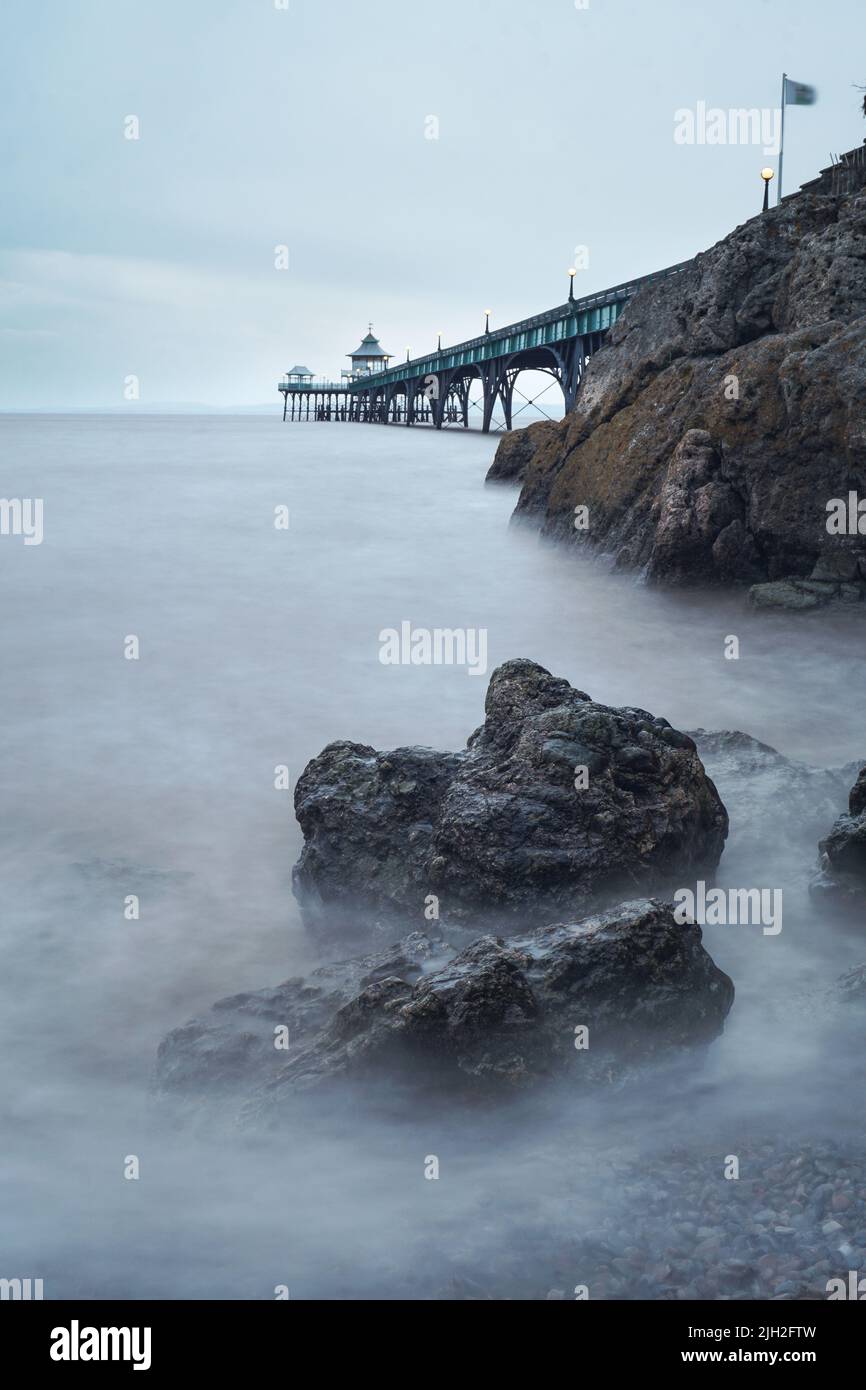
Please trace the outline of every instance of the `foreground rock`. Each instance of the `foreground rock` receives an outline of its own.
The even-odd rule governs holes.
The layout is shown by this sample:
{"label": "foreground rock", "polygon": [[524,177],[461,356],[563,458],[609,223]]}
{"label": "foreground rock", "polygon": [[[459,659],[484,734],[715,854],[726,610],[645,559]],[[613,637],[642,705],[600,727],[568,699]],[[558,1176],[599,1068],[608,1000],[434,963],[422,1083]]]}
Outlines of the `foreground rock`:
{"label": "foreground rock", "polygon": [[504,435],[486,477],[486,482],[503,482],[522,483],[534,454],[545,444],[558,436],[556,422],[539,421],[525,428],[511,431]]}
{"label": "foreground rock", "polygon": [[[291,981],[276,990],[220,1002],[207,1020],[176,1030],[160,1045],[157,1080],[162,1093],[185,1093],[220,1082],[240,1093],[256,1088],[243,1113],[253,1121],[275,1118],[292,1095],[335,1082],[386,1081],[391,1095],[406,1087],[412,1092],[432,1090],[450,1099],[465,1093],[496,1097],[560,1075],[577,1085],[605,1083],[627,1075],[663,1052],[708,1043],[720,1033],[733,999],[733,985],[703,949],[699,927],[677,925],[669,906],[643,899],[571,925],[551,925],[507,940],[484,936],[460,952],[417,933],[390,951],[317,971],[308,982]],[[274,1027],[289,1026],[289,1053],[273,1048]],[[586,1028],[586,1046],[576,1047],[576,1029]]]}
{"label": "foreground rock", "polygon": [[313,971],[309,976],[292,978],[274,988],[238,994],[219,1000],[204,1018],[193,1020],[169,1033],[158,1048],[156,1072],[157,1089],[164,1094],[193,1098],[251,1088],[286,1063],[286,1049],[277,1047],[277,1030],[288,1030],[286,1039],[292,1051],[307,1043],[329,1024],[338,1011],[379,980],[397,977],[407,982],[417,981],[425,971],[447,962],[454,954],[453,948],[415,932],[396,945],[362,957],[330,963]]}
{"label": "foreground rock", "polygon": [[[486,699],[486,721],[459,754],[412,748],[383,753],[348,741],[331,744],[307,766],[295,789],[295,809],[306,843],[294,873],[294,888],[308,926],[336,933],[422,922],[433,898],[443,924],[506,929],[510,920],[521,927],[580,917],[587,909],[639,891],[662,892],[688,877],[713,875],[728,831],[728,816],[690,738],[644,710],[607,708],[530,661],[515,659],[493,672]],[[577,789],[583,768],[589,784]]]}
{"label": "foreground rock", "polygon": [[811,887],[813,897],[823,902],[828,902],[856,915],[866,927],[866,768],[864,766],[850,794],[848,812],[838,819],[831,832],[820,844],[821,860],[820,871]]}
{"label": "foreground rock", "polygon": [[[739,228],[672,278],[647,287],[635,297],[590,363],[573,410],[552,435],[503,444],[503,459],[533,448],[517,513],[537,520],[547,534],[575,542],[586,539],[625,567],[644,570],[651,580],[667,584],[759,584],[801,578],[850,589],[862,594],[866,577],[866,535],[828,535],[828,503],[847,498],[861,472],[866,420],[866,192],[851,196],[803,193]],[[589,531],[577,532],[573,523],[577,506],[589,508]],[[797,607],[815,608],[821,597],[800,592]]]}

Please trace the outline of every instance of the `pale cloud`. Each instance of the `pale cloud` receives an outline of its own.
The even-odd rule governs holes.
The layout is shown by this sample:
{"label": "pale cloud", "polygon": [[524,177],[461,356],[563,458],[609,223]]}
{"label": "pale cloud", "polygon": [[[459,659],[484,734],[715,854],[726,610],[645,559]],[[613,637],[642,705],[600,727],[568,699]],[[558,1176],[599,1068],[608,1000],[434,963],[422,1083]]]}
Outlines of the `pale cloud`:
{"label": "pale cloud", "polygon": [[12,278],[0,282],[0,293],[8,306],[22,305],[66,307],[75,305],[92,311],[103,305],[142,304],[151,307],[206,309],[213,304],[215,294],[265,297],[272,288],[249,277],[163,261],[140,258],[74,253],[61,250],[27,250],[0,254],[0,274],[7,274]]}
{"label": "pale cloud", "polygon": [[[395,357],[434,348],[438,329],[450,343],[479,333],[487,306],[499,326],[562,302],[576,244],[592,251],[586,292],[668,265],[704,249],[759,209],[761,188],[752,148],[682,149],[671,138],[674,111],[702,100],[727,108],[775,105],[780,77],[771,59],[784,30],[788,67],[820,87],[820,105],[791,113],[786,162],[788,187],[815,174],[831,149],[848,149],[862,140],[860,104],[837,33],[857,24],[862,0],[837,0],[836,25],[822,24],[809,0],[728,0],[722,27],[688,0],[632,5],[624,27],[620,5],[601,3],[582,13],[566,0],[544,7],[544,22],[524,0],[441,0],[436,8],[390,4],[399,22],[370,22],[370,8],[347,0],[297,2],[282,12],[268,2],[148,0],[147,5],[50,6],[10,0],[3,12],[3,102],[15,138],[0,149],[0,409],[43,404],[48,372],[55,404],[112,405],[124,373],[140,374],[143,391],[162,398],[227,404],[274,400],[278,376],[297,360],[335,376],[370,321]],[[126,114],[140,117],[140,140],[123,139]],[[274,246],[289,246],[290,269],[274,270]],[[439,122],[439,140],[424,139],[429,114]],[[683,56],[682,34],[692,35],[694,62]]]}

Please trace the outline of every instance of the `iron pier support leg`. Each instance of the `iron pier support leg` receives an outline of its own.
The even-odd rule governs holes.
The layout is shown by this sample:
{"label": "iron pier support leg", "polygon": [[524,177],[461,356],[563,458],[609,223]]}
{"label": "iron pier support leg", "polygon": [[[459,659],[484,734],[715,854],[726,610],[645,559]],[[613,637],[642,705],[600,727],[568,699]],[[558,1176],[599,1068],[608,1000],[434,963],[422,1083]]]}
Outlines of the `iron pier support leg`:
{"label": "iron pier support leg", "polygon": [[488,378],[483,379],[483,414],[482,431],[487,434],[490,430],[495,400],[496,393],[494,387]]}
{"label": "iron pier support leg", "polygon": [[484,368],[481,375],[483,394],[483,417],[482,430],[486,433],[490,432],[493,415],[500,386],[504,359],[500,358],[491,360]]}
{"label": "iron pier support leg", "polygon": [[577,390],[582,376],[582,366],[585,352],[583,336],[574,339],[565,362],[562,383],[566,414],[574,408]]}
{"label": "iron pier support leg", "polygon": [[513,427],[512,420],[513,394],[518,373],[515,371],[503,373],[500,388],[500,394],[502,400],[506,431],[511,431]]}

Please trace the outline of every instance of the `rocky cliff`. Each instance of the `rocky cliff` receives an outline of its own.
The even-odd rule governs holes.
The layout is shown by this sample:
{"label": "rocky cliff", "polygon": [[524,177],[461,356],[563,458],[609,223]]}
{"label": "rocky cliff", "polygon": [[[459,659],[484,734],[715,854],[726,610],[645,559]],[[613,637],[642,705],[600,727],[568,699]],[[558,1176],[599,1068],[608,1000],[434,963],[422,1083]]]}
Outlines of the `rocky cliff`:
{"label": "rocky cliff", "polygon": [[[516,515],[535,520],[548,535],[590,544],[658,583],[752,583],[815,577],[815,602],[836,594],[859,599],[866,579],[866,516],[863,535],[829,535],[827,504],[857,490],[866,497],[866,190],[843,194],[804,192],[740,227],[671,280],[651,284],[634,298],[587,369],[574,409],[556,428],[535,433]],[[493,468],[500,477],[526,451],[508,440]],[[586,530],[575,529],[575,508],[588,508]]]}

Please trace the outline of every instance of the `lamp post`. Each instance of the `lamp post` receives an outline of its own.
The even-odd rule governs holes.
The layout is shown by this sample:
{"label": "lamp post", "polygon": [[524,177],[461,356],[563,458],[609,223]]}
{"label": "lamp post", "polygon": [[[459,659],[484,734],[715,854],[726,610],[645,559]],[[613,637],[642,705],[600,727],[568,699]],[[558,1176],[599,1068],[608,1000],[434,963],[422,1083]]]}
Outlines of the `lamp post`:
{"label": "lamp post", "polygon": [[761,172],[761,177],[764,182],[764,191],[763,212],[766,213],[769,209],[769,195],[770,183],[774,176],[774,171],[770,168],[764,168]]}
{"label": "lamp post", "polygon": [[406,348],[406,362],[408,363],[410,360],[410,348],[408,345]]}
{"label": "lamp post", "polygon": [[491,310],[487,309],[485,312],[485,334],[489,336],[490,330],[490,322]]}
{"label": "lamp post", "polygon": [[568,298],[570,303],[574,301],[574,280],[577,272],[575,268],[571,268],[568,270],[569,280],[569,294]]}
{"label": "lamp post", "polygon": [[442,333],[440,330],[438,337],[437,352],[441,354],[442,348]]}

